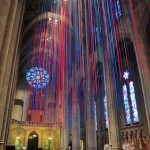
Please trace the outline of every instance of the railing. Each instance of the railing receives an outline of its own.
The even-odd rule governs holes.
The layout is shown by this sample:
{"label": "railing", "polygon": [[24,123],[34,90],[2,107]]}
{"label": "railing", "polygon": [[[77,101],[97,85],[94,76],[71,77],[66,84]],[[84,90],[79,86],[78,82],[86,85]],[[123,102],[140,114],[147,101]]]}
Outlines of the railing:
{"label": "railing", "polygon": [[35,126],[40,126],[44,127],[42,126],[46,127],[50,127],[54,126],[58,127],[62,126],[62,122],[51,122],[47,123],[41,122],[31,122],[23,121],[19,121],[14,119],[13,118],[11,123],[14,124],[22,126],[32,126],[30,125]]}

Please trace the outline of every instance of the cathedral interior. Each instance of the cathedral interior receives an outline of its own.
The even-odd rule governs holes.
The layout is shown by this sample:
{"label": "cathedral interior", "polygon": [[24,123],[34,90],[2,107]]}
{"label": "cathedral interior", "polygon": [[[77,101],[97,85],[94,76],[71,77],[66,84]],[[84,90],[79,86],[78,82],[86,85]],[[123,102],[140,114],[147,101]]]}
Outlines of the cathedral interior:
{"label": "cathedral interior", "polygon": [[0,0],[0,150],[150,150],[150,0]]}

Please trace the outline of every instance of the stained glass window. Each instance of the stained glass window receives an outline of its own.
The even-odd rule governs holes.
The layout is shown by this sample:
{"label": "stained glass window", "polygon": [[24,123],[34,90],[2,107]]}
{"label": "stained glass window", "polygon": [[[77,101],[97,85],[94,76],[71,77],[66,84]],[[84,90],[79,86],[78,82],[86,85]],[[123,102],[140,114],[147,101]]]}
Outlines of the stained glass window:
{"label": "stained glass window", "polygon": [[127,90],[127,86],[125,85],[123,85],[123,97],[125,109],[126,119],[126,124],[130,124],[131,122],[131,117],[129,103]]}
{"label": "stained glass window", "polygon": [[124,80],[130,79],[129,78],[129,72],[130,71],[126,70],[123,75]]}
{"label": "stained glass window", "polygon": [[135,96],[135,92],[133,82],[134,81],[130,81],[129,86],[130,97],[131,101],[132,109],[133,117],[133,121],[134,123],[139,121],[138,113],[137,108],[136,100]]}
{"label": "stained glass window", "polygon": [[108,127],[108,115],[107,104],[106,95],[104,98],[104,112],[105,126],[106,130]]}
{"label": "stained glass window", "polygon": [[49,80],[49,76],[47,72],[47,71],[42,68],[36,67],[35,67],[31,69],[27,72],[26,77],[26,79],[29,84],[30,85],[34,88],[38,88],[36,89],[40,88],[43,88],[48,84]]}
{"label": "stained glass window", "polygon": [[94,100],[94,114],[95,126],[95,127],[97,131],[97,121],[96,108],[96,102]]}
{"label": "stained glass window", "polygon": [[118,20],[122,15],[121,9],[120,0],[116,0],[114,4],[114,8],[116,20]]}
{"label": "stained glass window", "polygon": [[123,87],[123,97],[125,109],[126,121],[126,125],[128,124],[139,122],[138,112],[137,107],[135,93],[133,81],[131,81],[129,80],[130,74],[128,70],[126,70],[123,75],[123,79],[125,80]]}

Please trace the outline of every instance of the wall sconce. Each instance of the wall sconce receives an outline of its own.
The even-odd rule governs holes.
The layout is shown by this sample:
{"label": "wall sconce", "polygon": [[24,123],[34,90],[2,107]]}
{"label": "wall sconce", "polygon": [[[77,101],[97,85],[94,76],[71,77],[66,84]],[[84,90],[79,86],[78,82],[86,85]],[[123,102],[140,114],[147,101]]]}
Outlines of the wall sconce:
{"label": "wall sconce", "polygon": [[18,140],[21,138],[18,136],[15,138]]}
{"label": "wall sconce", "polygon": [[37,137],[37,135],[35,134],[31,135],[34,137]]}

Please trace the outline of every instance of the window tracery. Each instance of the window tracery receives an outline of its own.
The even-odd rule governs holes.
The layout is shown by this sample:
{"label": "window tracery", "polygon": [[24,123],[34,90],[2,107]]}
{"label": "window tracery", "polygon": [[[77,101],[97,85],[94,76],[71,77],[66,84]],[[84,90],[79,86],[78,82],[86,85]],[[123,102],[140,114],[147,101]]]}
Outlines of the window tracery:
{"label": "window tracery", "polygon": [[124,107],[125,111],[126,125],[130,125],[128,124],[139,122],[139,119],[137,107],[136,98],[135,94],[134,85],[133,81],[132,81],[129,79],[130,75],[129,71],[127,70],[126,70],[123,75],[124,82],[123,89],[123,95]]}

